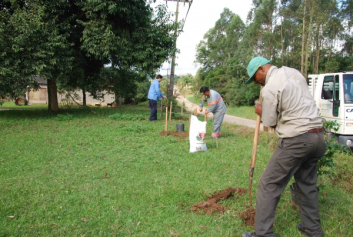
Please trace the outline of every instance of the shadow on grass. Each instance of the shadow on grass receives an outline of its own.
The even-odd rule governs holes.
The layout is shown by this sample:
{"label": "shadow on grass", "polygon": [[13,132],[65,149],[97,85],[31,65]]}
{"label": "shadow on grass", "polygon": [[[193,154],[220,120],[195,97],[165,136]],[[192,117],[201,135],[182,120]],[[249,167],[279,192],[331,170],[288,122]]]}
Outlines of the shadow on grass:
{"label": "shadow on grass", "polygon": [[6,108],[0,111],[0,118],[11,119],[25,119],[23,118],[30,119],[44,119],[48,118],[51,119],[59,114],[70,114],[76,117],[84,118],[95,117],[108,116],[117,112],[122,113],[137,113],[146,114],[149,112],[149,108],[143,103],[138,105],[134,106],[129,105],[117,107],[98,107],[90,106],[80,107],[60,108],[59,113],[55,113],[51,112],[46,108],[16,108],[14,109],[10,108]]}
{"label": "shadow on grass", "polygon": [[[131,105],[124,105],[115,107],[111,107],[79,106],[75,106],[67,108],[60,108],[59,113],[55,113],[51,112],[46,108],[3,108],[6,110],[0,110],[0,121],[5,122],[3,121],[11,122],[25,119],[28,120],[44,120],[51,119],[62,116],[70,116],[70,120],[78,118],[92,118],[96,119],[98,118],[107,117],[114,114],[124,114],[137,115],[144,118],[148,120],[150,109],[147,102],[143,102],[133,106]],[[189,120],[185,116],[183,119],[179,118],[172,118],[178,120]],[[158,111],[158,116],[160,116],[160,111]]]}

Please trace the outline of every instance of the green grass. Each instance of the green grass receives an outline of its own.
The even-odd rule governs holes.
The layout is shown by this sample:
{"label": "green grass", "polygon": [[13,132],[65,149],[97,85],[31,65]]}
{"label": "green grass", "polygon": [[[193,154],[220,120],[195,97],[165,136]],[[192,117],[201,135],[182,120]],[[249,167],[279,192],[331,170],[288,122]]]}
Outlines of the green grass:
{"label": "green grass", "polygon": [[257,115],[255,113],[255,107],[253,106],[241,106],[237,107],[227,107],[227,114],[231,115],[248,119],[256,120]]}
{"label": "green grass", "polygon": [[[218,150],[214,139],[207,140],[208,152],[189,153],[189,143],[188,139],[180,141],[172,136],[159,136],[165,126],[163,121],[148,122],[149,110],[146,103],[136,106],[127,106],[116,108],[76,108],[62,111],[60,116],[49,113],[45,110],[18,110],[0,111],[0,188],[1,192],[0,205],[0,236],[240,236],[245,231],[252,231],[251,227],[243,226],[239,214],[244,211],[249,202],[248,195],[223,201],[224,206],[229,205],[229,210],[225,214],[197,215],[190,211],[192,205],[206,200],[206,196],[228,187],[248,187],[248,172],[250,163],[254,130],[246,127],[224,124],[222,128],[223,137],[219,139]],[[351,223],[353,198],[347,186],[336,185],[349,177],[352,167],[351,157],[337,154],[336,161],[346,164],[335,169],[334,181],[329,177],[322,177],[318,180],[322,186],[320,190],[320,207],[322,226],[327,236],[352,236],[353,230]],[[296,224],[300,222],[298,213],[290,208],[290,193],[288,187],[282,196],[277,212],[274,231],[281,236],[300,236],[296,229]],[[274,135],[261,132],[259,142],[253,187],[253,199],[256,195],[257,183],[277,143]],[[180,121],[172,120],[167,127],[173,132]],[[208,120],[207,133],[211,133],[212,121]],[[183,121],[186,132],[189,127],[188,121]],[[344,167],[345,176],[337,176]]]}
{"label": "green grass", "polygon": [[9,108],[14,109],[42,109],[40,108],[47,109],[48,107],[48,105],[46,104],[37,104],[23,105],[19,105],[19,106],[14,103],[16,102],[3,102],[5,103],[1,106],[0,107],[0,111],[2,108],[7,109]]}
{"label": "green grass", "polygon": [[[254,111],[254,106],[247,106],[231,107],[227,106],[227,112],[226,114],[244,118],[249,119],[256,120],[256,115]],[[200,99],[196,98],[192,95],[189,95],[185,97],[191,102],[198,105],[199,103],[200,105]],[[205,108],[208,108],[208,106],[206,102],[204,105]]]}

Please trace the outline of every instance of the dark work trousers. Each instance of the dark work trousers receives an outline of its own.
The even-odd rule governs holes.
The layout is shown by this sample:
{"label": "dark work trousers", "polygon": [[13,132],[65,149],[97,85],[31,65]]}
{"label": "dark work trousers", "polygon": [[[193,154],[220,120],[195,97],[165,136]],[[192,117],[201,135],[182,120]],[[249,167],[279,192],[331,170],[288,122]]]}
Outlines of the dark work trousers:
{"label": "dark work trousers", "polygon": [[152,121],[157,120],[157,102],[158,101],[154,100],[149,99],[149,106],[151,109],[149,120]]}
{"label": "dark work trousers", "polygon": [[324,155],[326,148],[326,143],[322,133],[307,133],[291,138],[280,138],[278,141],[278,146],[270,159],[266,168],[261,177],[257,191],[256,203],[255,232],[257,236],[274,236],[273,231],[273,225],[276,207],[280,199],[281,194],[293,175],[298,186],[300,213],[302,224],[308,233],[315,237],[321,237],[323,234],[320,223],[318,200],[317,177],[317,161]]}

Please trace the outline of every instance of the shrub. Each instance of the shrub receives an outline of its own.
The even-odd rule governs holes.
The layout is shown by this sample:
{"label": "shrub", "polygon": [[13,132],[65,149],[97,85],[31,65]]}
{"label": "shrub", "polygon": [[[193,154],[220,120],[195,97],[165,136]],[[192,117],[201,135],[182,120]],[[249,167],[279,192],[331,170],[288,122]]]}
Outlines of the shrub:
{"label": "shrub", "polygon": [[332,130],[336,132],[339,130],[339,124],[335,121],[325,121],[323,125],[324,130],[325,138],[327,145],[326,151],[323,157],[319,160],[318,165],[318,175],[327,174],[329,174],[329,169],[334,167],[335,165],[333,158],[335,153],[340,152],[351,154],[351,150],[348,147],[338,143],[337,141],[337,137],[334,135],[330,137],[328,135]]}

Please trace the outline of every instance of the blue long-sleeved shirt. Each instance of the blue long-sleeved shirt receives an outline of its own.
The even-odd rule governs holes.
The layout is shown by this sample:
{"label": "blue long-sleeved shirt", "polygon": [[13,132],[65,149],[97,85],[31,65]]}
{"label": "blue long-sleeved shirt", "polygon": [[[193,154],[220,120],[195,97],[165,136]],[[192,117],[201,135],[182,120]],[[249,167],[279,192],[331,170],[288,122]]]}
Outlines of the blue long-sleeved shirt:
{"label": "blue long-sleeved shirt", "polygon": [[159,84],[160,84],[158,80],[156,78],[151,84],[151,85],[149,89],[148,95],[148,99],[156,100],[156,101],[160,98],[165,96],[161,93],[161,92],[159,88]]}

